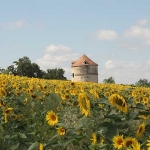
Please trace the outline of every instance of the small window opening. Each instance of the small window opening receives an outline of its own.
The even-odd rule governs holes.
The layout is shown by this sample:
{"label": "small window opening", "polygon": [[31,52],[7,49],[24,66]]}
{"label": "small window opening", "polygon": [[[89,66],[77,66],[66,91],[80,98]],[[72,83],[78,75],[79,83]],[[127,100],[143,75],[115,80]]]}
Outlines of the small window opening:
{"label": "small window opening", "polygon": [[74,73],[72,73],[73,79],[74,77]]}
{"label": "small window opening", "polygon": [[85,59],[84,64],[88,64],[88,63]]}

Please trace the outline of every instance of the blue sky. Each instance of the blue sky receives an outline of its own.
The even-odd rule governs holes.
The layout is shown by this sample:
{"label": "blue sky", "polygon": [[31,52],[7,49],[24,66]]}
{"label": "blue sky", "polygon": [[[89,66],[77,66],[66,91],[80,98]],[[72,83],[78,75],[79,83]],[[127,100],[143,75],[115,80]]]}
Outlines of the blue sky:
{"label": "blue sky", "polygon": [[150,1],[146,0],[128,0],[124,1],[114,0],[62,0],[30,0],[22,1],[18,0],[8,1],[0,0],[0,67],[5,68],[5,69],[15,61],[24,56],[29,57],[31,61],[37,63],[43,71],[49,68],[63,68],[65,71],[65,76],[69,79],[71,79],[71,61],[76,60],[84,54],[85,54],[94,61],[99,64],[99,81],[100,83],[106,78],[113,76],[117,84],[133,84],[139,80],[145,78],[150,80],[150,5]]}

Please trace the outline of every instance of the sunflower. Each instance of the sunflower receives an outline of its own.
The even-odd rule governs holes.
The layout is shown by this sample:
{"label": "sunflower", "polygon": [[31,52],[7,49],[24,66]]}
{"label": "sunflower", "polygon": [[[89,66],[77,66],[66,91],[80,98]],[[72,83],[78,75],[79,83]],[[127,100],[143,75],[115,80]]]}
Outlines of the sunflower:
{"label": "sunflower", "polygon": [[135,97],[136,95],[136,91],[132,91],[132,96]]}
{"label": "sunflower", "polygon": [[96,144],[97,140],[97,138],[96,133],[92,133],[92,138],[90,140],[92,141],[92,145]]}
{"label": "sunflower", "polygon": [[141,99],[140,101],[140,98],[137,97],[134,99],[136,103],[140,103]]}
{"label": "sunflower", "polygon": [[78,95],[79,94],[79,90],[75,89],[73,91],[73,95]]}
{"label": "sunflower", "polygon": [[105,98],[107,98],[111,95],[110,94],[109,92],[105,92],[104,95]]}
{"label": "sunflower", "polygon": [[7,108],[7,110],[5,110],[6,115],[7,114],[11,114],[11,113],[13,109],[14,108]]}
{"label": "sunflower", "polygon": [[93,97],[94,99],[95,100],[99,98],[98,92],[94,89],[90,89],[89,91]]}
{"label": "sunflower", "polygon": [[69,94],[65,94],[65,100],[70,100],[70,98]]}
{"label": "sunflower", "polygon": [[86,93],[80,93],[78,96],[78,103],[80,104],[78,104],[83,115],[84,113],[86,117],[87,116],[90,114],[90,102]]}
{"label": "sunflower", "polygon": [[136,132],[136,135],[138,138],[142,136],[145,130],[145,128],[146,124],[144,123],[142,123],[138,128]]}
{"label": "sunflower", "polygon": [[150,149],[150,140],[147,140],[148,144],[147,142],[147,145]]}
{"label": "sunflower", "polygon": [[54,89],[55,93],[59,93],[59,88],[58,87],[54,87],[56,88]]}
{"label": "sunflower", "polygon": [[0,97],[6,97],[7,96],[7,92],[5,88],[3,87],[1,87],[0,90]]}
{"label": "sunflower", "polygon": [[119,110],[123,112],[127,112],[128,111],[128,107],[126,102],[124,98],[118,94],[112,94],[109,98],[109,102],[113,105],[111,106],[116,106]]}
{"label": "sunflower", "polygon": [[74,92],[72,88],[69,92],[71,95],[74,95]]}
{"label": "sunflower", "polygon": [[112,138],[113,142],[114,148],[121,149],[123,146],[124,142],[123,135],[116,135],[118,136],[114,136],[113,140]]}
{"label": "sunflower", "polygon": [[102,146],[104,144],[105,138],[103,137],[101,137],[99,141],[99,142],[98,146]]}
{"label": "sunflower", "polygon": [[146,120],[147,119],[149,118],[149,115],[140,115],[141,118]]}
{"label": "sunflower", "polygon": [[8,117],[7,113],[4,113],[4,120],[6,124],[8,121]]}
{"label": "sunflower", "polygon": [[3,101],[0,100],[0,107],[6,106],[5,105],[3,102]]}
{"label": "sunflower", "polygon": [[73,82],[71,82],[71,86],[75,86],[75,83]]}
{"label": "sunflower", "polygon": [[28,101],[28,98],[25,98],[24,103],[24,105],[26,105]]}
{"label": "sunflower", "polygon": [[39,146],[39,150],[44,150],[44,147],[42,143],[40,143]]}
{"label": "sunflower", "polygon": [[61,92],[61,99],[64,100],[65,100],[65,94],[62,94]]}
{"label": "sunflower", "polygon": [[138,142],[134,145],[133,146],[132,144],[133,148],[132,150],[140,150],[140,144]]}
{"label": "sunflower", "polygon": [[62,109],[59,107],[56,108],[58,112],[59,111]]}
{"label": "sunflower", "polygon": [[62,127],[58,127],[57,129],[57,133],[62,136],[63,135],[65,134],[66,130]]}
{"label": "sunflower", "polygon": [[46,121],[48,121],[48,124],[51,126],[55,125],[58,121],[58,117],[52,110],[48,112],[47,111],[46,117]]}
{"label": "sunflower", "polygon": [[143,97],[142,102],[144,103],[148,103],[148,98],[147,97]]}
{"label": "sunflower", "polygon": [[129,147],[133,145],[136,145],[137,144],[137,140],[135,138],[129,137],[124,140],[124,144],[123,144],[125,148]]}

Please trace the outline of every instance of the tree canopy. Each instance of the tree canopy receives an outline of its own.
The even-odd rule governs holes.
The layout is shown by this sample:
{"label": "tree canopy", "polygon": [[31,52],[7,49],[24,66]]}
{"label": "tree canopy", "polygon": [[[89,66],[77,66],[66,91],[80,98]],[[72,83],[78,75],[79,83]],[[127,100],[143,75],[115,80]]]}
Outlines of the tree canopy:
{"label": "tree canopy", "polygon": [[107,79],[105,79],[104,78],[103,83],[115,84],[115,81],[113,77],[112,76]]}
{"label": "tree canopy", "polygon": [[149,83],[148,79],[140,79],[139,81],[134,84],[137,86],[143,86],[150,87],[150,81]]}
{"label": "tree canopy", "polygon": [[47,70],[44,76],[42,76],[46,79],[57,79],[66,80],[66,76],[65,78],[64,75],[65,71],[64,70],[59,68],[60,69],[54,68],[56,69],[47,69]]}
{"label": "tree canopy", "polygon": [[32,63],[30,59],[26,56],[22,57],[24,58],[19,58],[18,61],[14,61],[13,64],[7,67],[7,70],[4,71],[7,72],[7,73],[16,75],[21,76],[34,77],[48,79],[56,79],[65,80],[68,78],[64,77],[64,75],[65,71],[61,68],[50,69],[46,69],[48,70],[46,71],[41,70],[39,66],[37,65],[39,64],[33,63]]}

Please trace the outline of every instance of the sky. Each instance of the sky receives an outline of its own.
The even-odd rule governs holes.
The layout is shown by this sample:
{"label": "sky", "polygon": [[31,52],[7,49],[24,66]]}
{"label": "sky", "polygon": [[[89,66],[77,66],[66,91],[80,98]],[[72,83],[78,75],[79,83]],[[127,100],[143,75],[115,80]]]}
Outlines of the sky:
{"label": "sky", "polygon": [[33,62],[38,64],[42,70],[61,68],[65,69],[65,75],[70,81],[71,77],[71,62],[77,60],[84,54],[98,64],[99,83],[102,83],[104,79],[106,79],[112,76],[117,84],[134,84],[141,79],[147,79],[150,81],[150,0],[81,0],[12,0],[0,0],[0,67],[5,69],[20,58],[27,56]]}

